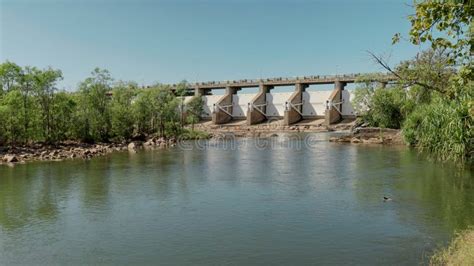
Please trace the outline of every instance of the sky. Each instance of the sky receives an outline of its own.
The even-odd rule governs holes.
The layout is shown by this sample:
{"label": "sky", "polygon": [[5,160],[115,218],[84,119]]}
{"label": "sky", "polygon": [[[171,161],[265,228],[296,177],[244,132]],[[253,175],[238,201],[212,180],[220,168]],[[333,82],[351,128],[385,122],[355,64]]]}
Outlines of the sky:
{"label": "sky", "polygon": [[381,71],[380,67],[371,60],[367,50],[387,57],[392,64],[414,56],[420,49],[405,42],[392,46],[391,39],[396,32],[408,33],[409,25],[407,17],[412,11],[411,0],[274,0],[182,0],[168,1],[132,0],[0,0],[0,62],[11,61],[23,66],[50,67],[62,70],[64,78],[58,86],[62,89],[73,90],[96,67],[108,69],[116,80],[136,81],[141,85],[149,85],[156,82],[175,83],[185,79],[190,82],[216,80],[226,80],[370,72]]}

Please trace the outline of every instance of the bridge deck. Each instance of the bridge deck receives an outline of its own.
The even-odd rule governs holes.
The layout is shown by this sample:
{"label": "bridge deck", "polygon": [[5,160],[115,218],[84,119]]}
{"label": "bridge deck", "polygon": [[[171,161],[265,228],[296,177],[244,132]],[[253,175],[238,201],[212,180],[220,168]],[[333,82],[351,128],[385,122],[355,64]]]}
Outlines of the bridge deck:
{"label": "bridge deck", "polygon": [[[344,75],[318,76],[311,76],[287,78],[279,78],[257,79],[251,79],[228,81],[220,81],[202,82],[194,83],[190,84],[190,87],[196,89],[223,89],[228,87],[243,88],[253,87],[257,87],[261,85],[272,86],[291,86],[297,84],[313,85],[318,84],[332,84],[336,82],[350,83],[354,83],[363,74],[348,74]],[[392,75],[384,74],[379,74],[374,81],[379,81],[388,82],[394,80],[394,77]]]}

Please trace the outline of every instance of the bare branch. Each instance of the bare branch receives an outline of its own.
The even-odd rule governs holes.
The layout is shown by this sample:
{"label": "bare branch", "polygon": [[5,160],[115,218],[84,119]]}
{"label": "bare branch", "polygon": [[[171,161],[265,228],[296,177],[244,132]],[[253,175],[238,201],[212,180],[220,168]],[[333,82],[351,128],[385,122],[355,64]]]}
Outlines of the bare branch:
{"label": "bare branch", "polygon": [[374,61],[396,77],[397,78],[404,83],[408,83],[410,87],[412,85],[417,85],[429,90],[433,90],[442,93],[443,91],[437,88],[421,82],[419,80],[415,80],[408,78],[404,77],[399,73],[391,68],[388,63],[381,56],[377,56],[373,53],[371,51],[367,51]]}

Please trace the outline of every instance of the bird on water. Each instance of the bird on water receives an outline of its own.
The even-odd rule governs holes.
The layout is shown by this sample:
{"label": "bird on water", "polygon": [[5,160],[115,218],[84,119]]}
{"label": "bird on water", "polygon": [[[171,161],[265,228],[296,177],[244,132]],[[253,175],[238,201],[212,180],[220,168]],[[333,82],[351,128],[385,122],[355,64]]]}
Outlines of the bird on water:
{"label": "bird on water", "polygon": [[385,196],[383,198],[384,201],[388,201],[393,200],[389,197]]}

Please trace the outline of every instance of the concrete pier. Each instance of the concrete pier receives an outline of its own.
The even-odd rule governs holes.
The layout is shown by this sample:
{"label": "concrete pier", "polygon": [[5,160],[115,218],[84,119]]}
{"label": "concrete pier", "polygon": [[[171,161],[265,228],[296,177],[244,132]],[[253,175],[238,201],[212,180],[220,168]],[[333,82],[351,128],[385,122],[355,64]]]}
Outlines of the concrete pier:
{"label": "concrete pier", "polygon": [[259,91],[249,104],[247,112],[247,123],[248,125],[252,125],[260,123],[265,121],[267,118],[266,112],[267,108],[266,96],[274,86],[265,85],[261,84],[259,87]]}
{"label": "concrete pier", "polygon": [[214,104],[214,109],[212,113],[212,120],[214,124],[223,124],[232,121],[233,95],[237,93],[241,88],[237,87],[227,87],[226,89],[226,93],[220,98],[218,102]]}
{"label": "concrete pier", "polygon": [[346,84],[345,82],[337,81],[334,84],[334,89],[329,98],[327,102],[327,109],[325,115],[325,121],[327,125],[333,124],[338,122],[343,119],[342,118],[343,106],[343,101],[342,92]]}
{"label": "concrete pier", "polygon": [[298,122],[303,119],[303,93],[305,90],[309,85],[305,84],[298,83],[296,84],[295,85],[295,90],[294,92],[288,100],[285,108],[283,124],[288,126],[294,123]]}

